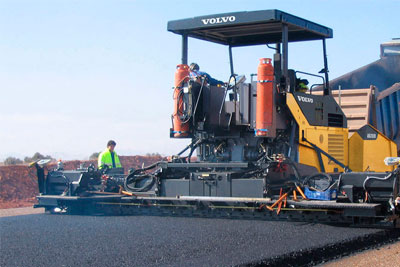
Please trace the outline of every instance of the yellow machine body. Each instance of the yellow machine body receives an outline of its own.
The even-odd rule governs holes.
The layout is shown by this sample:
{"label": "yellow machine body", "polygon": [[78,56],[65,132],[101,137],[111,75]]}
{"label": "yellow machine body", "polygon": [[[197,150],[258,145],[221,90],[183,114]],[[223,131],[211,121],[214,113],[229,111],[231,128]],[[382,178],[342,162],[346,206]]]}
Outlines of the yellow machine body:
{"label": "yellow machine body", "polygon": [[[286,103],[298,126],[298,134],[299,138],[298,155],[299,163],[316,167],[318,171],[322,171],[317,151],[310,143],[314,144],[320,149],[324,151],[344,165],[349,167],[353,172],[363,172],[367,171],[376,172],[394,171],[394,166],[386,166],[383,160],[387,157],[397,157],[397,145],[391,140],[385,136],[372,126],[368,125],[363,126],[348,139],[348,128],[344,127],[336,127],[314,126],[310,124],[292,93],[288,93],[286,97]],[[328,173],[345,171],[342,167],[321,153],[321,158],[326,172]]]}
{"label": "yellow machine body", "polygon": [[[315,126],[310,125],[297,102],[294,98],[293,94],[287,93],[286,102],[288,107],[296,121],[299,127],[299,146],[298,150],[299,156],[299,163],[315,167],[321,172],[321,168],[316,150],[307,142],[301,139],[304,137],[310,142],[314,144],[327,153],[346,166],[348,166],[348,128],[333,127]],[[345,170],[342,167],[327,157],[321,154],[322,160],[325,168],[325,172],[341,172]]]}
{"label": "yellow machine body", "polygon": [[387,157],[397,157],[397,145],[391,140],[370,125],[365,125],[352,135],[349,141],[349,166],[351,170],[359,172],[369,171],[380,172],[393,171],[395,167],[393,166],[386,166],[383,160]]}

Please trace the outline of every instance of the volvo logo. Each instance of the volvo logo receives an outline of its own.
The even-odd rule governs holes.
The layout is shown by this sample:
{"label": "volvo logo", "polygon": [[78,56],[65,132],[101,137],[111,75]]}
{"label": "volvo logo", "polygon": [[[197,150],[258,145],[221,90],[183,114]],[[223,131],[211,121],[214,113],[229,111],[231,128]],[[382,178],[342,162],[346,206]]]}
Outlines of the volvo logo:
{"label": "volvo logo", "polygon": [[225,16],[227,17],[222,17],[212,18],[202,19],[203,24],[205,25],[210,24],[217,24],[229,22],[233,22],[237,19],[236,18],[235,16]]}
{"label": "volvo logo", "polygon": [[313,99],[308,97],[301,96],[297,96],[299,101],[302,102],[309,103],[313,103]]}

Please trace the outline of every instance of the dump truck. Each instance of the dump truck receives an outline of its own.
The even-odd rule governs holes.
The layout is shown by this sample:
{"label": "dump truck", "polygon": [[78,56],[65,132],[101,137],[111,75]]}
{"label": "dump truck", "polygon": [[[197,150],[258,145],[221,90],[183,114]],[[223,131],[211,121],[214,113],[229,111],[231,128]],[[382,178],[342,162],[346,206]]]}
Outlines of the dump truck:
{"label": "dump truck", "polygon": [[[37,196],[38,202],[34,207],[43,207],[50,212],[176,216],[231,218],[237,219],[298,221],[376,227],[400,227],[400,158],[396,158],[397,152],[396,143],[370,124],[364,125],[357,130],[357,138],[349,137],[348,119],[332,95],[330,86],[326,40],[333,37],[333,29],[278,10],[263,10],[259,11],[226,13],[169,21],[167,30],[181,37],[182,43],[180,64],[176,66],[171,121],[170,138],[188,139],[188,145],[176,154],[163,161],[138,169],[132,169],[126,174],[119,168],[97,168],[93,165],[75,170],[65,170],[58,168],[45,172],[45,162],[35,162],[39,178],[45,181],[44,193]],[[189,66],[188,44],[190,37],[226,46],[230,61],[229,68],[230,76],[225,83],[212,84],[210,74],[198,72]],[[321,41],[322,72],[316,74],[288,68],[289,53],[287,48],[290,42]],[[271,58],[261,55],[259,62],[254,62],[256,78],[247,83],[245,76],[234,73],[233,48],[246,46],[265,46],[266,51],[274,51]],[[319,76],[323,80],[322,93],[318,95],[307,89],[308,80],[297,78],[301,75]]]}
{"label": "dump truck", "polygon": [[[382,43],[380,47],[380,59],[341,76],[335,79],[330,82],[331,90],[333,96],[347,117],[350,136],[365,124],[369,124],[378,130],[397,144],[397,148],[400,149],[400,40],[399,38],[393,38],[393,40],[388,42]],[[314,93],[321,94],[321,90]],[[398,152],[400,157],[400,150]]]}

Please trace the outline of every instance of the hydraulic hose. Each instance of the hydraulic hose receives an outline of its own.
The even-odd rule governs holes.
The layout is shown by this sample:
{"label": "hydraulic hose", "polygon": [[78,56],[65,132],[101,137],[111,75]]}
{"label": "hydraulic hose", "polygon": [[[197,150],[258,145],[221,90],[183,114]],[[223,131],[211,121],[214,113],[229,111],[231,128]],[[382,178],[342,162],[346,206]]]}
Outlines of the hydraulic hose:
{"label": "hydraulic hose", "polygon": [[[199,103],[200,97],[202,93],[204,85],[205,79],[206,78],[202,78],[201,86],[200,91],[195,104],[194,110],[192,111],[193,104],[190,104],[188,107],[186,114],[185,115],[183,111],[182,114],[183,119],[181,116],[178,116],[178,118],[182,124],[189,122],[189,121],[195,113],[197,109],[197,107]],[[178,112],[180,107],[179,104],[180,103],[179,99],[182,98],[182,103],[184,103],[184,98],[183,100],[184,94],[183,89],[180,89],[180,91],[177,97],[178,98],[177,100],[178,110],[177,108]],[[186,117],[186,119],[183,118]]]}
{"label": "hydraulic hose", "polygon": [[[188,122],[189,121],[191,117],[191,113],[190,111],[186,113],[185,115],[183,111],[181,112],[181,116],[179,115],[180,105],[182,105],[184,102],[184,98],[183,100],[184,94],[183,89],[180,89],[179,93],[177,97],[177,104],[175,105],[178,105],[177,110],[178,115],[177,117],[179,121],[183,124]],[[182,102],[178,101],[181,99],[179,98],[182,98]],[[184,121],[184,117],[187,116],[187,117]],[[189,107],[189,111],[191,108],[192,107]],[[181,117],[182,115],[182,119]]]}
{"label": "hydraulic hose", "polygon": [[[129,192],[144,192],[150,190],[156,181],[158,179],[157,178],[153,171],[153,173],[143,173],[146,171],[154,168],[158,166],[163,161],[158,161],[146,167],[141,168],[136,170],[132,172],[125,178],[124,185],[125,190]],[[145,184],[141,187],[136,187],[135,185],[146,178],[150,180],[149,181],[144,183]]]}
{"label": "hydraulic hose", "polygon": [[158,166],[158,164],[162,163],[164,161],[159,161],[157,162],[156,162],[146,167],[144,167],[140,169],[135,170],[135,171],[132,173],[136,175],[137,174],[141,172],[149,170],[154,168]]}
{"label": "hydraulic hose", "polygon": [[201,139],[197,139],[195,143],[194,141],[190,146],[190,151],[187,157],[189,163],[190,163],[190,159],[194,151],[198,146],[198,145],[202,143],[202,140]]}
{"label": "hydraulic hose", "polygon": [[[145,192],[150,190],[153,186],[156,180],[156,179],[155,175],[151,174],[135,174],[135,171],[127,176],[124,182],[124,187],[126,191],[131,192]],[[137,187],[135,186],[136,184],[144,179],[148,179],[141,187]]]}
{"label": "hydraulic hose", "polygon": [[288,159],[287,159],[282,163],[285,163],[289,165],[292,169],[295,176],[298,181],[301,182],[301,177],[298,170],[296,165],[294,164],[292,160]]}

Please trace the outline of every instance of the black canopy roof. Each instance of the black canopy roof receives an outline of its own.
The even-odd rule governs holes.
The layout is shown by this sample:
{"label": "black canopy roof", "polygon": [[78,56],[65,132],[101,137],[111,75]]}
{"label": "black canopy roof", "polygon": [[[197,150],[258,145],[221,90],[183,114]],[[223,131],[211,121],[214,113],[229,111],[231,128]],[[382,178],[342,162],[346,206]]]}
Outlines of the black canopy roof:
{"label": "black canopy roof", "polygon": [[184,35],[195,38],[231,46],[241,46],[271,43],[278,43],[282,41],[282,24],[288,24],[288,42],[315,40],[334,37],[332,29],[278,10],[263,10],[261,11],[239,12],[210,15],[171,21],[168,22],[168,30],[177,34]]}

